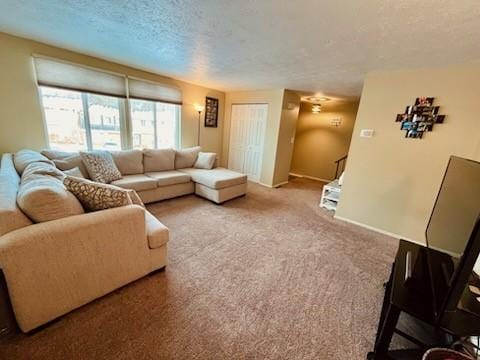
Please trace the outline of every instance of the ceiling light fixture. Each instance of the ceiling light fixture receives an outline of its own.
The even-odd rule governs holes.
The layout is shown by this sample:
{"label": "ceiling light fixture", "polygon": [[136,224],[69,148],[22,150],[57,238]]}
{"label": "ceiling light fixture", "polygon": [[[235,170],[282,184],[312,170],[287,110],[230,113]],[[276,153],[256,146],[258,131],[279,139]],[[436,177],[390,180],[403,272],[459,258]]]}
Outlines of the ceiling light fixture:
{"label": "ceiling light fixture", "polygon": [[310,96],[306,97],[305,96],[304,101],[305,101],[309,102],[313,104],[318,104],[319,102],[323,102],[331,100],[330,99],[326,97]]}

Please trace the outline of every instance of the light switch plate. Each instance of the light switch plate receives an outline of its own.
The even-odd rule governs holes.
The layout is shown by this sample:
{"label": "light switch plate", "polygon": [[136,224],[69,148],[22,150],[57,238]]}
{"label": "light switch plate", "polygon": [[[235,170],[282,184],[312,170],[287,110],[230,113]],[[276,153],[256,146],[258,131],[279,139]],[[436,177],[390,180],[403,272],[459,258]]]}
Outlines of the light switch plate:
{"label": "light switch plate", "polygon": [[374,130],[372,129],[362,129],[360,132],[360,137],[369,138],[373,137],[374,133]]}

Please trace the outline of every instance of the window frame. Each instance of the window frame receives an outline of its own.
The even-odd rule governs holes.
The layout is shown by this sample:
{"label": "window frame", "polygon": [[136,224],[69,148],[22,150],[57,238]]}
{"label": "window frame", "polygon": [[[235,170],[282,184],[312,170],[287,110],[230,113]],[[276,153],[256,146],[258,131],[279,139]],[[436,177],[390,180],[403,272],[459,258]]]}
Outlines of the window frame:
{"label": "window frame", "polygon": [[129,137],[131,140],[131,149],[135,148],[134,147],[134,141],[133,136],[134,132],[133,125],[133,121],[132,106],[131,101],[142,101],[150,103],[153,105],[153,110],[154,145],[154,149],[159,149],[158,142],[158,125],[157,106],[160,104],[164,105],[175,106],[175,125],[174,143],[173,147],[177,149],[181,148],[181,105],[172,103],[152,100],[132,98],[128,98],[129,118],[130,129],[130,133]]}
{"label": "window frame", "polygon": [[173,147],[177,149],[181,148],[182,112],[182,104],[177,104],[155,100],[144,100],[126,97],[122,98],[104,94],[73,89],[64,89],[60,87],[44,85],[37,85],[42,113],[43,123],[46,139],[47,147],[51,149],[50,139],[50,135],[43,97],[43,88],[48,88],[79,93],[83,111],[83,119],[85,123],[85,138],[87,151],[102,150],[93,148],[92,131],[89,109],[89,94],[93,95],[117,98],[118,102],[120,129],[120,137],[121,141],[120,146],[120,150],[127,150],[134,149],[133,128],[133,121],[131,101],[139,100],[153,103],[154,139],[154,149],[158,149],[157,105],[162,104],[175,106],[175,125],[174,143]]}

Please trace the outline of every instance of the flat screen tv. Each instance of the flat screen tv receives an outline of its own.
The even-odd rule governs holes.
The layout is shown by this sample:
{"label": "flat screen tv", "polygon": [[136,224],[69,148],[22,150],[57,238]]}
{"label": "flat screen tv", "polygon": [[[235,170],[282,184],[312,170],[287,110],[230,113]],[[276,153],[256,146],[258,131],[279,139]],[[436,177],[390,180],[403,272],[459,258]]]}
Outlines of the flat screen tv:
{"label": "flat screen tv", "polygon": [[469,300],[474,306],[477,301],[477,308],[473,311],[480,311],[480,302],[468,289],[467,283],[478,281],[478,262],[480,247],[480,163],[472,160],[451,156],[440,187],[429,221],[426,231],[426,238],[429,251],[429,268],[432,284],[436,314],[440,315],[445,311],[454,311],[460,307],[462,296],[470,294]]}

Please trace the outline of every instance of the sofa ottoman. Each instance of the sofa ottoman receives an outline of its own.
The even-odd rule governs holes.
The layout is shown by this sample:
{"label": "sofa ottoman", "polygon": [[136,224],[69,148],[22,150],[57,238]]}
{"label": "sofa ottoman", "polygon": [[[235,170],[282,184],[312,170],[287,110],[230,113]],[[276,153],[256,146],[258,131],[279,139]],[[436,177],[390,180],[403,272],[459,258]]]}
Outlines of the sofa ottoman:
{"label": "sofa ottoman", "polygon": [[229,200],[246,194],[247,186],[247,176],[243,174],[230,170],[224,168],[204,169],[187,168],[177,170],[183,172],[191,176],[192,179],[195,184],[195,194],[219,204]]}

